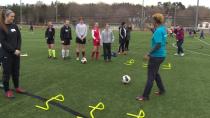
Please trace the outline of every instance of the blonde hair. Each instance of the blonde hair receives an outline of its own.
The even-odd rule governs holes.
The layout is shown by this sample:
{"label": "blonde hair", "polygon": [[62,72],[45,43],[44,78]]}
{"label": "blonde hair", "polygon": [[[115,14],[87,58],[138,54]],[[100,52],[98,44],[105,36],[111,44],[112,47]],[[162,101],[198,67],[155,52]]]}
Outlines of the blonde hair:
{"label": "blonde hair", "polygon": [[99,23],[97,22],[95,22],[95,25],[99,25]]}
{"label": "blonde hair", "polygon": [[80,17],[79,20],[84,20],[83,17]]}
{"label": "blonde hair", "polygon": [[160,24],[164,23],[164,18],[163,14],[159,13],[157,13],[152,16],[152,17],[156,23]]}
{"label": "blonde hair", "polygon": [[48,21],[47,26],[48,24],[48,27],[53,25],[52,21]]}
{"label": "blonde hair", "polygon": [[71,21],[67,19],[63,22],[66,23],[68,21],[69,22]]}

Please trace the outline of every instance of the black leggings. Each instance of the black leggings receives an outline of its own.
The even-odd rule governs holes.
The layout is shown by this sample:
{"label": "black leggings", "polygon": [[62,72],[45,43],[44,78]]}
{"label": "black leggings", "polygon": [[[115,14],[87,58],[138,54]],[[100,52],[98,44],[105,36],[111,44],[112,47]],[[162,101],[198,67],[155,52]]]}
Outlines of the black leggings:
{"label": "black leggings", "polygon": [[4,56],[2,60],[3,74],[3,83],[5,92],[7,92],[9,89],[9,84],[10,76],[12,76],[13,83],[15,88],[18,88],[19,86],[19,78],[20,62],[20,58],[19,56],[11,55],[9,56]]}
{"label": "black leggings", "polygon": [[161,77],[158,71],[159,71],[160,66],[163,62],[165,58],[153,57],[151,57],[148,64],[148,75],[147,75],[148,77],[146,85],[144,90],[143,97],[148,98],[149,98],[149,95],[153,86],[153,81],[155,80],[160,92],[163,93],[165,92],[164,86],[162,82]]}

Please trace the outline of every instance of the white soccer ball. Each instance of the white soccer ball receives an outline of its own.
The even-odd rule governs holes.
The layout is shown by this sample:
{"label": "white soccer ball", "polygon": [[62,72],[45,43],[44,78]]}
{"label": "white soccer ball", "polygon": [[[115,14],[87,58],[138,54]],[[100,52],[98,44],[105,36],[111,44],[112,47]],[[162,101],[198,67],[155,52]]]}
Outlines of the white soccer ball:
{"label": "white soccer ball", "polygon": [[122,78],[122,82],[123,84],[127,84],[130,83],[131,79],[132,78],[128,75],[124,75]]}
{"label": "white soccer ball", "polygon": [[81,59],[81,62],[82,64],[86,64],[87,63],[87,59],[85,57]]}

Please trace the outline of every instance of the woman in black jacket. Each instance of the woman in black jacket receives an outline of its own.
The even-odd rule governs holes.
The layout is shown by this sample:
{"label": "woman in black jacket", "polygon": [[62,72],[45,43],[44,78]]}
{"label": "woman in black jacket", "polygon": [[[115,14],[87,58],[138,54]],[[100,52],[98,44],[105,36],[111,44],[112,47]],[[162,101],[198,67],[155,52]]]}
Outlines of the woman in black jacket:
{"label": "woman in black jacket", "polygon": [[9,98],[14,98],[13,93],[9,88],[9,84],[10,76],[12,76],[12,79],[14,84],[15,90],[17,93],[21,93],[25,92],[23,89],[19,88],[19,77],[20,63],[20,59],[21,41],[21,35],[19,30],[17,26],[13,22],[15,17],[15,13],[13,11],[9,10],[4,10],[0,11],[0,40],[1,46],[0,51],[0,55],[2,59],[3,73],[3,83],[5,94],[5,96]]}
{"label": "woman in black jacket", "polygon": [[125,29],[126,23],[124,22],[122,22],[120,27],[119,28],[119,40],[120,46],[119,47],[118,54],[122,54],[126,55],[125,51],[124,53],[125,49],[126,37],[127,36],[126,31],[126,27]]}

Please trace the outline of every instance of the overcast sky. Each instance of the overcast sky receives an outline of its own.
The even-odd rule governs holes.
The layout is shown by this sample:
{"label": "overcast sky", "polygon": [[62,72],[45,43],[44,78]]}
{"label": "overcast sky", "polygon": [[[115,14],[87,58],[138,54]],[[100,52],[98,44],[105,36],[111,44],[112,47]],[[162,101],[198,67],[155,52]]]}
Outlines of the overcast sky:
{"label": "overcast sky", "polygon": [[[127,2],[135,4],[142,4],[142,0],[57,0],[59,1],[64,3],[73,2],[82,3],[80,4],[87,3],[95,3],[102,2],[110,4],[114,3],[118,3]],[[174,2],[181,2],[185,5],[187,6],[191,5],[195,5],[197,4],[197,0],[149,0],[145,0],[145,5],[157,5],[157,3],[158,1],[165,2],[169,2],[167,1]],[[0,0],[0,5],[6,5],[16,3],[20,4],[20,0]],[[210,0],[200,0],[200,5],[205,6],[210,8]],[[37,2],[39,0],[22,0],[23,3],[28,3],[33,4]],[[47,4],[50,4],[51,2],[52,1],[56,1],[56,0],[40,0]]]}

